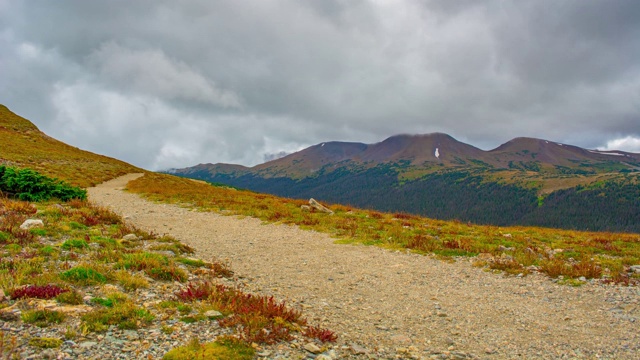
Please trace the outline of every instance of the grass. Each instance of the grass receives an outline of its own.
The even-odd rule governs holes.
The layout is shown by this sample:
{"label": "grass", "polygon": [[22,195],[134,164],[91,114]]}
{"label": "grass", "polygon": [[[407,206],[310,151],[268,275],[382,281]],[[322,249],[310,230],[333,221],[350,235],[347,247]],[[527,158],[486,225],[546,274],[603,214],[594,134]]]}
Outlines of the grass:
{"label": "grass", "polygon": [[0,164],[24,168],[27,167],[47,176],[61,179],[77,186],[85,187],[92,186],[127,173],[138,172],[144,172],[143,170],[118,160],[84,151],[51,138],[39,131],[34,124],[10,111],[7,107],[0,105],[0,142],[2,149]]}
{"label": "grass", "polygon": [[203,359],[232,360],[246,360],[253,359],[255,354],[255,350],[247,344],[231,337],[222,337],[211,343],[202,344],[196,339],[192,340],[188,345],[176,348],[167,353],[163,358],[165,360],[180,360]]}
{"label": "grass", "polygon": [[164,174],[147,174],[127,184],[129,190],[152,200],[183,205],[205,211],[221,212],[228,215],[250,216],[269,222],[298,225],[303,228],[323,232],[335,237],[339,243],[358,243],[434,255],[447,259],[455,257],[473,257],[481,254],[492,259],[484,263],[486,267],[510,274],[527,274],[532,266],[539,271],[553,277],[561,276],[573,278],[585,277],[609,281],[634,284],[640,281],[637,274],[628,275],[629,265],[640,264],[640,235],[634,234],[585,232],[534,227],[502,227],[470,224],[457,221],[441,221],[403,213],[387,213],[357,209],[341,205],[331,205],[334,215],[303,211],[300,206],[307,203],[302,200],[289,199],[203,183]]}
{"label": "grass", "polygon": [[22,320],[26,323],[33,324],[39,327],[46,327],[52,324],[58,324],[64,321],[65,317],[63,313],[56,311],[48,310],[29,310],[22,313],[21,316]]}
{"label": "grass", "polygon": [[[114,213],[84,201],[74,200],[65,203],[47,202],[31,203],[0,197],[0,288],[4,289],[9,298],[2,303],[2,307],[19,305],[22,311],[19,321],[41,327],[48,327],[66,339],[84,337],[93,332],[102,332],[113,326],[122,329],[137,329],[155,324],[159,329],[165,320],[222,322],[236,340],[219,340],[214,345],[204,344],[205,350],[214,347],[215,353],[245,356],[238,349],[247,348],[250,340],[260,344],[273,342],[275,338],[284,339],[283,335],[297,332],[304,337],[304,327],[299,325],[307,322],[301,315],[273,299],[246,294],[235,288],[225,287],[217,296],[207,300],[181,299],[173,294],[177,291],[188,291],[192,286],[179,284],[190,278],[212,284],[221,276],[230,277],[233,273],[226,264],[214,260],[207,262],[185,256],[194,250],[169,236],[158,236],[128,226]],[[0,358],[7,358],[22,346],[41,348],[55,345],[56,339],[51,340],[22,337],[18,340],[0,332]],[[42,309],[40,299],[46,299],[48,304],[66,307],[81,305],[83,312],[79,320],[54,309]],[[139,290],[153,286],[166,301],[159,306],[142,306],[147,300]],[[16,230],[26,218],[42,219],[45,225],[37,235]],[[216,310],[225,305],[225,317],[208,318],[205,314],[208,310]],[[123,240],[127,234],[134,234],[137,240]],[[286,314],[298,314],[295,322]],[[228,302],[246,304],[241,308]],[[164,332],[176,329],[165,325]],[[86,294],[91,294],[90,300],[84,298]],[[232,312],[239,316],[230,316]]]}

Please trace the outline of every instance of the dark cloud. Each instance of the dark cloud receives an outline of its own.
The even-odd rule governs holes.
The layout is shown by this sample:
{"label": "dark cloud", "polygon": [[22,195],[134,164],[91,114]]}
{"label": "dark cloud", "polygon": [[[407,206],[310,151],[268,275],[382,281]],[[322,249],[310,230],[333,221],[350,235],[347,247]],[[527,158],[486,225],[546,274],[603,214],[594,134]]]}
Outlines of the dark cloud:
{"label": "dark cloud", "polygon": [[117,157],[150,169],[187,166],[202,162],[233,162],[251,165],[279,152],[290,152],[327,140],[375,142],[397,133],[445,132],[487,150],[516,136],[534,136],[582,146],[638,150],[640,122],[640,4],[636,1],[472,1],[468,0],[408,1],[310,1],[278,0],[247,3],[230,0],[76,2],[72,1],[0,1],[0,102],[39,125],[42,130],[76,146]]}

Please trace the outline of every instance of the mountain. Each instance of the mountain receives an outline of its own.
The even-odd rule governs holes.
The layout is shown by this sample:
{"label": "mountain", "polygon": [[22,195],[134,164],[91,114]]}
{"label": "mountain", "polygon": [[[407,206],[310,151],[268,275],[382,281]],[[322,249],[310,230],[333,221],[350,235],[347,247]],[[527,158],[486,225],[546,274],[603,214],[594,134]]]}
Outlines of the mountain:
{"label": "mountain", "polygon": [[85,151],[51,138],[39,130],[32,122],[13,113],[5,105],[0,105],[0,165],[27,167],[46,175],[58,178],[77,186],[88,187],[131,172],[145,172],[143,170],[119,160]]}
{"label": "mountain", "polygon": [[457,140],[446,134],[434,133],[421,135],[396,135],[375,144],[348,142],[324,142],[281,158],[252,167],[224,164],[201,164],[194,167],[173,170],[173,174],[294,198],[311,198],[385,211],[408,212],[443,219],[456,219],[494,225],[522,224],[595,230],[640,231],[640,188],[638,181],[640,166],[640,154],[617,151],[596,151],[546,140],[522,137],[511,140],[492,150],[485,151]]}

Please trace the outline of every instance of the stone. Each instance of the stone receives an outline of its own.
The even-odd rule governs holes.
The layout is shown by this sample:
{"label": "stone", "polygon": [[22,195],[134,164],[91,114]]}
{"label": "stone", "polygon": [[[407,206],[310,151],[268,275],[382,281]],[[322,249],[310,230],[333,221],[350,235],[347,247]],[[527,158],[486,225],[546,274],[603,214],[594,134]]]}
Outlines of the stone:
{"label": "stone", "polygon": [[400,334],[398,334],[391,337],[390,340],[398,344],[411,344],[412,341],[408,336]]}
{"label": "stone", "polygon": [[40,227],[44,227],[44,224],[42,220],[38,219],[27,219],[20,225],[20,229],[27,230],[33,228]]}
{"label": "stone", "polygon": [[350,347],[351,352],[355,355],[361,355],[369,353],[367,352],[369,351],[365,348],[361,346],[356,344],[352,344]]}
{"label": "stone", "polygon": [[269,357],[272,353],[269,351],[265,351],[267,350],[260,352],[256,354],[259,357]]}
{"label": "stone", "polygon": [[305,350],[314,354],[318,354],[322,352],[322,351],[318,346],[313,343],[308,343],[304,345],[304,348]]}
{"label": "stone", "polygon": [[640,273],[640,265],[632,265],[631,267],[630,265],[630,269],[632,272],[639,273]]}
{"label": "stone", "polygon": [[214,310],[209,310],[204,313],[204,316],[210,319],[217,319],[223,317],[223,314],[218,311]]}
{"label": "stone", "polygon": [[322,354],[318,355],[315,359],[316,360],[333,360],[334,358],[328,355],[324,354]]}
{"label": "stone", "polygon": [[310,207],[312,206],[306,205],[301,205],[300,209],[303,211],[308,212],[310,212],[312,208]]}
{"label": "stone", "polygon": [[126,235],[121,239],[125,240],[132,241],[138,240],[138,237],[134,234],[128,234]]}
{"label": "stone", "polygon": [[79,349],[80,348],[87,349],[93,347],[97,345],[97,342],[91,341],[86,341],[78,344]]}
{"label": "stone", "polygon": [[309,205],[313,208],[321,212],[327,213],[329,214],[333,214],[334,212],[328,208],[321,204],[317,201],[314,199],[312,197],[309,201]]}

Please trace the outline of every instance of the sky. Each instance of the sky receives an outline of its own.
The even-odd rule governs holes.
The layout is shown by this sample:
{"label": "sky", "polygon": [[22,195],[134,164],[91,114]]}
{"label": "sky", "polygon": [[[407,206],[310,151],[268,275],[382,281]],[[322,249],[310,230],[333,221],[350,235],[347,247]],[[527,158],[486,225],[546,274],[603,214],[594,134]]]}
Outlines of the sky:
{"label": "sky", "polygon": [[47,134],[76,147],[118,158],[150,170],[187,167],[202,163],[235,163],[251,166],[268,159],[326,141],[379,142],[392,135],[442,132],[487,151],[515,137],[534,137],[591,148],[640,151],[640,1],[544,0],[499,1],[451,0],[302,0],[230,0],[42,1],[0,0],[0,103],[33,122]]}

